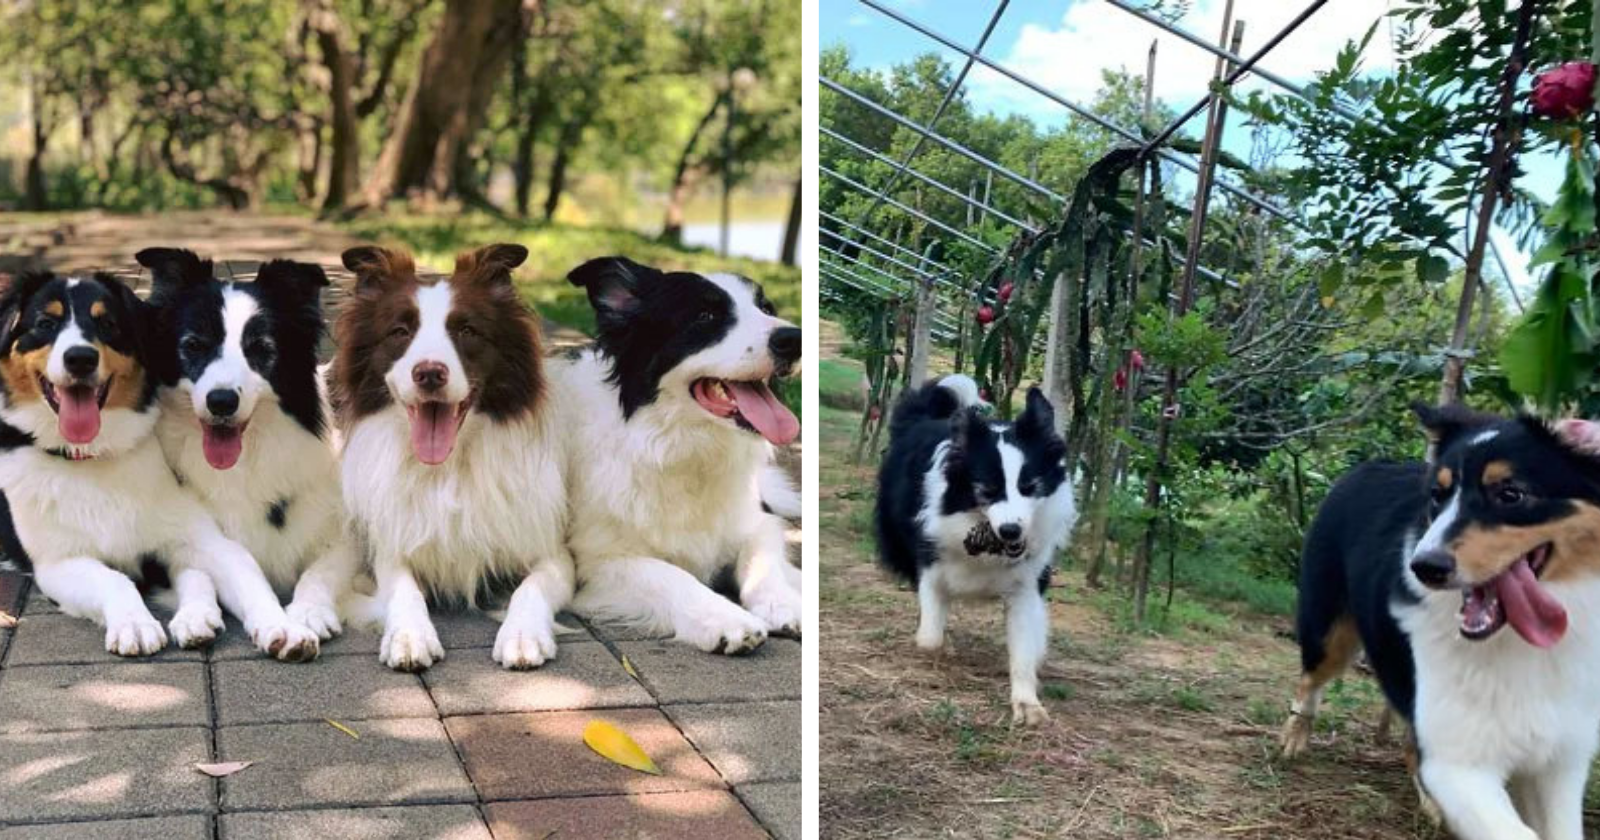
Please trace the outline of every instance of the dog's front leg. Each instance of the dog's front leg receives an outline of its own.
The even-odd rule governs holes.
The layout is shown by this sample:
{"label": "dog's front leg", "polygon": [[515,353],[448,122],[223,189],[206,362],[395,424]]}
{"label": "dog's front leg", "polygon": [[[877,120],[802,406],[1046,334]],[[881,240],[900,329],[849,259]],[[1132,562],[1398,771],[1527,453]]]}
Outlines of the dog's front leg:
{"label": "dog's front leg", "polygon": [[160,624],[149,611],[132,580],[126,575],[93,558],[74,558],[35,564],[34,579],[43,593],[58,604],[62,611],[70,615],[90,619],[106,628],[105,645],[107,651],[122,656],[138,656],[156,653],[166,645],[166,636]]}
{"label": "dog's front leg", "polygon": [[1548,765],[1535,773],[1529,780],[1529,795],[1524,805],[1523,816],[1529,821],[1541,840],[1583,840],[1583,804],[1585,787],[1594,750],[1592,742],[1587,744],[1572,744],[1561,753],[1553,757]]}
{"label": "dog's front leg", "polygon": [[783,521],[772,515],[763,515],[755,531],[747,541],[735,570],[740,592],[740,600],[747,610],[765,622],[768,634],[800,639],[802,630],[803,600],[787,557]]}
{"label": "dog's front leg", "polygon": [[919,624],[915,639],[918,647],[924,650],[940,650],[944,645],[948,615],[948,603],[937,565],[922,569],[918,582]]}
{"label": "dog's front leg", "polygon": [[287,662],[302,662],[316,659],[320,649],[318,635],[307,628],[290,620],[255,559],[242,545],[226,537],[210,523],[193,534],[183,555],[187,561],[176,565],[204,570],[215,584],[223,607],[239,618],[255,645],[263,652]]}
{"label": "dog's front leg", "polygon": [[1455,764],[1428,758],[1425,752],[1420,774],[1425,788],[1438,805],[1449,828],[1462,840],[1540,840],[1539,836],[1520,819],[1502,778],[1492,770]]}
{"label": "dog's front leg", "polygon": [[405,671],[425,670],[444,658],[445,653],[429,614],[425,597],[411,572],[397,560],[378,561],[374,570],[378,588],[378,597],[384,609],[384,632],[381,640],[379,656],[383,663],[394,670]]}
{"label": "dog's front leg", "polygon": [[575,571],[570,557],[563,548],[556,556],[540,562],[515,591],[507,608],[505,619],[498,632],[493,652],[494,660],[505,668],[515,670],[536,668],[556,655],[555,613],[572,601]]}
{"label": "dog's front leg", "polygon": [[196,568],[175,569],[173,583],[178,599],[178,607],[168,626],[174,641],[181,647],[190,649],[208,646],[215,640],[216,634],[225,627],[214,583],[206,573]]}
{"label": "dog's front leg", "polygon": [[752,651],[766,641],[766,622],[716,593],[687,571],[656,558],[618,558],[587,565],[574,604],[579,613],[594,620],[621,622],[653,632],[673,631],[677,639],[709,652],[737,655]]}
{"label": "dog's front leg", "polygon": [[327,640],[342,632],[342,626],[338,613],[338,605],[361,566],[353,544],[341,530],[334,540],[302,574],[297,581],[291,602],[285,611],[290,620],[311,630],[322,640]]}
{"label": "dog's front leg", "polygon": [[1038,671],[1043,662],[1048,645],[1049,627],[1048,611],[1043,597],[1032,580],[1028,580],[1006,600],[1007,641],[1010,664],[1010,677],[1014,723],[1025,726],[1043,723],[1049,718],[1037,695]]}

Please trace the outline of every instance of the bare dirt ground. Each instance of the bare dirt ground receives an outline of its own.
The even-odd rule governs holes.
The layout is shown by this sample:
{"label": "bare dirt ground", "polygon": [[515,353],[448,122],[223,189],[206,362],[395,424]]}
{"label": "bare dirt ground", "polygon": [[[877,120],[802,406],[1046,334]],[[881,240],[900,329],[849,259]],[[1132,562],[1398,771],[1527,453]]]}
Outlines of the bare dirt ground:
{"label": "bare dirt ground", "polygon": [[1008,683],[1000,606],[975,602],[956,606],[949,643],[941,659],[919,652],[911,642],[918,616],[913,592],[896,584],[876,567],[871,532],[874,465],[848,464],[856,416],[824,408],[821,424],[821,826],[828,838],[946,837],[1223,838],[1422,840],[1449,836],[1422,816],[1403,763],[1399,726],[1386,740],[1377,734],[1383,707],[1374,684],[1362,676],[1347,677],[1327,698],[1310,755],[1290,764],[1277,758],[1277,739],[1299,666],[1286,617],[1251,615],[1216,604],[1226,622],[1171,629],[1160,636],[1130,631],[1119,620],[1121,593],[1087,593],[1073,570],[1050,595],[1053,631],[1042,696],[1052,718],[1043,728],[1022,730],[1009,727]]}

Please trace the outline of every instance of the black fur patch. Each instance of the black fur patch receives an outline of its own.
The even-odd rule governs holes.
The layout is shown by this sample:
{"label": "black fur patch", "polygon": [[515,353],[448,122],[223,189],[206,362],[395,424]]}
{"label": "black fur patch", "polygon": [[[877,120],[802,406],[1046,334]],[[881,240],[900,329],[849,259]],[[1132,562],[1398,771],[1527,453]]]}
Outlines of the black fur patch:
{"label": "black fur patch", "polygon": [[280,530],[285,527],[287,511],[290,501],[288,498],[281,498],[270,506],[267,515],[267,522],[275,528]]}

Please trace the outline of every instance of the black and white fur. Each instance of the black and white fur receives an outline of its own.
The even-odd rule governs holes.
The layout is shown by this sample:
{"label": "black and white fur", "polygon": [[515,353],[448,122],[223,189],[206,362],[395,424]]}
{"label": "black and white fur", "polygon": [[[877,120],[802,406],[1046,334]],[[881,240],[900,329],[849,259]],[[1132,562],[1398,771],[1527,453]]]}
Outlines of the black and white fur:
{"label": "black and white fur", "polygon": [[1013,715],[1018,724],[1039,724],[1049,718],[1037,695],[1038,672],[1048,648],[1049,616],[1044,596],[1055,557],[1069,539],[1076,514],[1065,458],[1065,446],[1055,429],[1053,407],[1036,387],[1028,392],[1025,410],[1013,423],[988,421],[979,410],[978,387],[969,377],[954,374],[903,396],[891,417],[890,444],[879,473],[876,521],[880,558],[884,565],[916,586],[921,614],[915,642],[925,650],[937,650],[944,645],[949,602],[954,599],[997,598],[1005,601]]}
{"label": "black and white fur", "polygon": [[[121,282],[104,274],[76,278],[32,273],[0,289],[0,366],[7,370],[0,392],[0,485],[9,508],[16,539],[33,567],[35,584],[65,612],[104,625],[106,650],[122,656],[149,655],[166,646],[167,635],[145,604],[133,578],[152,560],[164,566],[179,595],[178,609],[168,626],[175,641],[186,647],[210,643],[220,622],[216,601],[243,617],[262,651],[288,658],[302,658],[295,631],[281,613],[261,615],[252,605],[271,595],[248,551],[224,535],[196,498],[177,483],[153,434],[158,418],[158,357],[152,311]],[[67,387],[103,387],[98,432],[89,440],[70,441],[58,425],[58,410],[38,391],[47,381],[57,394]]]}
{"label": "black and white fur", "polygon": [[[200,498],[226,534],[247,547],[277,594],[293,597],[285,611],[290,623],[326,641],[342,629],[337,607],[360,563],[345,532],[339,468],[316,354],[325,332],[319,293],[329,283],[321,267],[281,259],[264,264],[249,284],[214,280],[211,263],[184,249],[145,249],[136,257],[152,270],[164,348],[169,352],[168,380],[161,392],[163,412],[156,431],[166,457],[178,479]],[[208,434],[232,441],[235,460],[218,467],[207,454]]]}
{"label": "black and white fur", "polygon": [[[790,371],[800,356],[800,329],[778,317],[756,283],[736,275],[665,272],[618,257],[593,260],[572,271],[568,279],[586,289],[597,316],[597,345],[551,363],[552,401],[561,413],[571,517],[570,538],[580,585],[574,604],[579,614],[667,634],[710,653],[740,654],[761,645],[769,633],[799,637],[802,617],[799,570],[786,559],[785,521],[763,510],[763,486],[772,511],[793,512],[794,500],[771,466],[773,444],[787,444],[798,432],[798,420],[771,395],[770,382]],[[711,585],[729,580],[738,603],[718,595]]]}

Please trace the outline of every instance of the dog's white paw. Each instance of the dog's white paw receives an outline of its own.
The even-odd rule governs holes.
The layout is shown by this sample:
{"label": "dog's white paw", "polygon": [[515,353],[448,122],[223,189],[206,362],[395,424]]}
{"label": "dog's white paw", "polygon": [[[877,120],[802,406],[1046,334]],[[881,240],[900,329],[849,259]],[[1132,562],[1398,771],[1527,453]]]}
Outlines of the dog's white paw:
{"label": "dog's white paw", "polygon": [[773,592],[764,591],[751,596],[745,605],[748,611],[764,622],[768,633],[772,636],[801,639],[803,606],[799,592],[786,588],[780,588]]}
{"label": "dog's white paw", "polygon": [[691,627],[680,629],[679,638],[706,652],[739,655],[751,652],[763,644],[767,636],[767,625],[762,619],[731,603],[722,602],[719,609],[708,611],[706,615],[697,616]]}
{"label": "dog's white paw", "polygon": [[1012,706],[1013,712],[1013,725],[1024,727],[1036,726],[1046,723],[1049,719],[1049,715],[1046,709],[1036,700],[1023,700],[1013,700]]}
{"label": "dog's white paw", "polygon": [[1291,714],[1283,727],[1280,738],[1281,757],[1286,760],[1293,760],[1305,753],[1309,747],[1313,726],[1313,718],[1302,714]]}
{"label": "dog's white paw", "polygon": [[418,671],[425,670],[444,658],[445,653],[436,631],[431,622],[424,620],[415,624],[400,625],[392,624],[387,627],[381,639],[379,657],[386,666],[398,671]]}
{"label": "dog's white paw", "polygon": [[220,608],[214,605],[203,606],[188,606],[179,609],[169,623],[168,628],[174,642],[181,648],[190,649],[208,646],[213,643],[217,635],[224,627],[223,617]]}
{"label": "dog's white paw", "polygon": [[931,630],[919,628],[915,638],[915,643],[918,648],[927,651],[938,651],[943,648],[945,640],[943,630]]}
{"label": "dog's white paw", "polygon": [[493,659],[506,669],[519,670],[537,668],[556,655],[557,646],[552,622],[506,620],[499,629],[493,651]]}
{"label": "dog's white paw", "polygon": [[342,625],[336,610],[332,605],[311,600],[295,600],[285,610],[290,622],[303,626],[315,633],[320,640],[326,641],[342,633]]}
{"label": "dog's white paw", "polygon": [[107,621],[105,641],[107,652],[126,657],[151,655],[160,651],[167,644],[167,637],[159,622],[147,613],[139,616],[131,616]]}
{"label": "dog's white paw", "polygon": [[291,621],[279,624],[269,624],[258,627],[251,632],[252,640],[259,650],[284,662],[305,662],[313,660],[320,654],[320,644],[317,634],[303,625]]}

